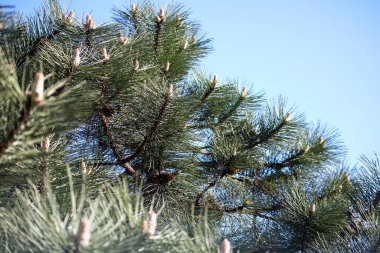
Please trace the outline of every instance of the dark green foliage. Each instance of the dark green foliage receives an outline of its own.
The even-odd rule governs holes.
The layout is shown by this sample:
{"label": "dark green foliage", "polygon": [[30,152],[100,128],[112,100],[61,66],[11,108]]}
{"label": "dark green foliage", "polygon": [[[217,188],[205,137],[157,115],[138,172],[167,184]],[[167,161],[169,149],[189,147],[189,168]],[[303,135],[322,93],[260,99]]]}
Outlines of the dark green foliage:
{"label": "dark green foliage", "polygon": [[[345,153],[336,131],[318,124],[311,124],[282,98],[267,102],[262,92],[244,87],[235,80],[225,82],[197,70],[198,63],[210,50],[208,38],[200,32],[199,25],[189,19],[189,13],[181,4],[170,4],[161,10],[149,2],[141,2],[129,9],[115,10],[114,22],[95,26],[90,16],[83,24],[68,13],[63,13],[56,0],[49,0],[35,17],[19,17],[7,21],[0,33],[0,212],[0,252],[130,252],[134,251],[157,252],[218,252],[214,238],[228,237],[235,249],[250,252],[349,252],[377,251],[379,242],[377,216],[380,199],[378,160],[362,158],[362,165],[353,170],[354,179],[350,179],[346,169],[339,169]],[[153,212],[158,213],[158,230],[148,236],[141,222]],[[79,235],[86,217],[91,225],[90,245],[81,246]],[[45,74],[42,103],[37,100],[37,71]]]}

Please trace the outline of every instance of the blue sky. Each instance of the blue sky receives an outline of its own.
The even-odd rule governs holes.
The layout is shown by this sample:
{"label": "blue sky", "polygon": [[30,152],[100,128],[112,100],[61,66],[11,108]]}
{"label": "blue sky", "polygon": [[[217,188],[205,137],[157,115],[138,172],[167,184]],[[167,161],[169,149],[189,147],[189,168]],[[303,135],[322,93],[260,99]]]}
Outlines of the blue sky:
{"label": "blue sky", "polygon": [[[319,120],[331,127],[338,129],[348,150],[347,160],[353,164],[360,155],[380,152],[380,119],[378,111],[380,107],[380,1],[372,0],[337,0],[301,1],[263,0],[259,1],[249,0],[220,1],[214,0],[178,0],[192,11],[192,18],[200,22],[205,33],[213,39],[212,45],[215,50],[202,62],[202,67],[210,73],[217,73],[221,79],[236,78],[248,86],[253,85],[253,90],[264,90],[268,98],[283,95],[288,98],[288,104],[298,106],[298,111],[305,112],[308,119],[315,122]],[[98,23],[110,20],[112,14],[110,10],[116,6],[129,6],[131,2],[116,0],[62,0],[61,4],[69,10],[74,9],[77,16],[92,11],[94,19]],[[18,0],[8,1],[0,0],[4,4],[14,4],[18,10],[26,14],[30,13],[40,5],[42,1]],[[163,7],[168,1],[152,1]]]}

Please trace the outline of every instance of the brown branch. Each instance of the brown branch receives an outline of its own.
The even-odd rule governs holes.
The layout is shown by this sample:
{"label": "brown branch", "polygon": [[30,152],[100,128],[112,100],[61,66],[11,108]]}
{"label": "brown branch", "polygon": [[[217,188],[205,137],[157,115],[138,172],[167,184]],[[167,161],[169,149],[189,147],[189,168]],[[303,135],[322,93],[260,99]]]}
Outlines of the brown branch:
{"label": "brown branch", "polygon": [[298,161],[297,160],[308,151],[304,150],[306,149],[303,149],[296,153],[297,154],[292,155],[280,162],[270,163],[264,163],[264,165],[263,166],[267,168],[273,168],[277,170],[279,170],[283,168],[296,165],[301,163]]}
{"label": "brown branch", "polygon": [[260,134],[251,140],[249,142],[244,149],[246,150],[249,149],[253,148],[253,147],[263,143],[272,137],[282,129],[288,122],[288,117],[286,117],[274,128],[270,130],[266,133]]}
{"label": "brown branch", "polygon": [[107,83],[103,83],[101,91],[101,95],[100,102],[101,100],[102,110],[99,112],[99,116],[104,130],[107,136],[111,149],[119,164],[125,169],[125,173],[129,175],[132,175],[136,173],[136,172],[131,165],[127,162],[123,162],[124,158],[121,151],[117,146],[113,138],[113,135],[110,128],[109,124],[109,120],[107,116],[111,116],[110,110],[106,105],[106,94]]}
{"label": "brown branch", "polygon": [[238,99],[230,109],[231,110],[229,110],[223,115],[219,118],[218,123],[220,124],[224,122],[233,115],[234,112],[239,108],[241,104],[244,99],[244,97],[243,99],[241,95]]}
{"label": "brown branch", "polygon": [[15,137],[24,127],[27,121],[32,109],[31,98],[31,96],[28,96],[26,102],[26,103],[13,127],[8,133],[5,138],[0,144],[0,157],[5,153],[9,146],[13,144]]}
{"label": "brown branch", "polygon": [[214,186],[215,186],[217,182],[222,178],[220,177],[217,178],[217,179],[212,182],[201,192],[196,196],[195,202],[195,206],[200,206],[200,200],[206,192]]}
{"label": "brown branch", "polygon": [[25,62],[27,58],[32,57],[37,53],[39,48],[46,42],[51,40],[62,32],[61,31],[61,30],[56,29],[58,30],[53,30],[51,34],[38,38],[33,44],[30,50],[29,51],[24,53],[17,61],[16,65],[17,69],[21,67]]}
{"label": "brown branch", "polygon": [[164,22],[164,18],[162,17],[157,16],[156,23],[156,28],[154,40],[154,50],[156,53],[157,54],[159,53],[160,41],[161,33],[162,23]]}
{"label": "brown branch", "polygon": [[136,172],[128,162],[123,162],[124,159],[121,153],[121,152],[114,142],[111,130],[109,126],[109,121],[107,117],[102,110],[99,114],[102,124],[103,128],[106,133],[112,151],[120,165],[124,168],[126,173],[130,175],[132,175]]}
{"label": "brown branch", "polygon": [[155,120],[154,123],[150,129],[149,133],[145,137],[144,139],[139,145],[136,149],[134,153],[128,157],[122,160],[123,163],[129,162],[135,158],[142,152],[145,147],[151,140],[154,134],[158,129],[160,124],[161,123],[168,108],[171,98],[171,94],[167,93],[169,94],[166,94],[165,99]]}
{"label": "brown branch", "polygon": [[[129,175],[134,175],[136,172],[132,166],[127,162],[123,162],[124,158],[121,151],[114,140],[112,132],[109,123],[109,119],[113,114],[113,108],[107,106],[106,99],[106,95],[107,83],[105,80],[102,85],[100,97],[100,103],[102,107],[101,111],[99,112],[99,116],[104,130],[107,136],[111,149],[119,164],[125,169],[125,173]],[[90,51],[92,47],[92,28],[88,28],[86,32],[87,45]],[[103,64],[106,65],[107,61],[104,61]]]}
{"label": "brown branch", "polygon": [[274,206],[270,208],[252,209],[248,208],[248,206],[244,204],[243,205],[231,208],[229,208],[213,205],[206,206],[202,205],[196,205],[196,207],[205,208],[209,210],[219,211],[227,213],[234,213],[238,212],[244,214],[248,214],[265,219],[273,221],[277,220],[273,217],[263,214],[264,213],[275,211],[276,211],[282,208],[278,205],[279,206]]}
{"label": "brown branch", "polygon": [[199,206],[200,204],[200,200],[207,191],[216,185],[216,183],[220,181],[224,176],[234,174],[234,172],[231,167],[234,159],[236,156],[237,155],[232,154],[226,164],[225,168],[217,179],[210,183],[209,184],[204,190],[197,195],[195,200],[194,202],[196,206]]}
{"label": "brown branch", "polygon": [[206,92],[204,94],[200,101],[200,102],[195,108],[199,107],[201,105],[207,100],[214,90],[214,86],[210,85]]}

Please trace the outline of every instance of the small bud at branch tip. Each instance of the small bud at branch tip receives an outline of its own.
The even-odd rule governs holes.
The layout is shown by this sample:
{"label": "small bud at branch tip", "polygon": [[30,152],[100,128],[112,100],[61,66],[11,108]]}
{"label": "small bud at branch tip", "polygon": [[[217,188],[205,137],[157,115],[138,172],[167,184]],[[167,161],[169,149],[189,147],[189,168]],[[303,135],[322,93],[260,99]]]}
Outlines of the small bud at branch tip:
{"label": "small bud at branch tip", "polygon": [[191,39],[191,44],[195,44],[196,42],[196,37],[194,34]]}
{"label": "small bud at branch tip", "polygon": [[44,76],[42,72],[37,72],[35,76],[34,84],[34,88],[32,93],[33,95],[33,100],[36,105],[40,105],[43,100],[44,90]]}
{"label": "small bud at branch tip", "polygon": [[50,145],[50,141],[49,137],[44,137],[42,143],[42,149],[46,154],[49,150]]}
{"label": "small bud at branch tip", "polygon": [[168,92],[168,97],[172,97],[173,95],[173,85],[171,82],[168,87],[168,91],[167,94]]}
{"label": "small bud at branch tip", "polygon": [[237,151],[236,146],[233,150],[233,156],[236,156],[237,155]]}
{"label": "small bud at branch tip", "polygon": [[102,50],[103,55],[103,59],[106,61],[108,61],[110,59],[110,55],[107,53],[107,49],[104,47]]}
{"label": "small bud at branch tip", "polygon": [[78,67],[80,65],[81,61],[80,55],[80,51],[77,47],[74,51],[73,56],[73,65],[74,67]]}
{"label": "small bud at branch tip", "polygon": [[186,39],[184,43],[183,49],[187,49],[188,47],[188,41]]}
{"label": "small bud at branch tip", "polygon": [[312,213],[312,214],[316,212],[316,204],[314,203],[313,202],[310,206],[310,213]]}
{"label": "small bud at branch tip", "polygon": [[218,81],[218,76],[215,74],[212,81],[211,82],[211,86],[210,84],[211,89],[214,89],[215,88]]}
{"label": "small bud at branch tip", "polygon": [[287,113],[285,118],[284,121],[286,123],[290,121],[291,117],[291,113]]}
{"label": "small bud at branch tip", "polygon": [[77,237],[78,242],[80,246],[85,247],[89,246],[91,237],[91,226],[90,221],[86,218],[82,218],[78,232]]}
{"label": "small bud at branch tip", "polygon": [[83,24],[84,27],[89,30],[92,29],[96,28],[95,27],[95,24],[91,16],[92,15],[86,15],[86,19],[84,23]]}
{"label": "small bud at branch tip", "polygon": [[133,62],[133,68],[136,72],[139,68],[139,62],[136,58]]}
{"label": "small bud at branch tip", "polygon": [[141,224],[141,229],[142,233],[147,234],[149,231],[148,225],[148,221],[147,220],[143,220]]}
{"label": "small bud at branch tip", "polygon": [[83,161],[81,161],[81,167],[82,171],[85,170],[86,170],[87,166],[85,162]]}
{"label": "small bud at branch tip", "polygon": [[166,62],[166,64],[164,66],[164,72],[168,72],[170,67],[170,62]]}
{"label": "small bud at branch tip", "polygon": [[137,11],[137,5],[136,4],[132,4],[131,7],[131,11],[132,13],[136,13]]}
{"label": "small bud at branch tip", "polygon": [[148,225],[148,231],[149,235],[154,235],[155,233],[155,232],[157,225],[157,214],[154,212],[149,212],[149,215],[147,223]]}
{"label": "small bud at branch tip", "polygon": [[160,8],[159,13],[158,11],[158,15],[162,20],[164,18],[165,14],[165,12],[163,8]]}
{"label": "small bud at branch tip", "polygon": [[241,97],[244,98],[247,96],[247,92],[246,87],[244,87],[242,88]]}
{"label": "small bud at branch tip", "polygon": [[228,239],[224,238],[226,239],[223,239],[220,245],[219,251],[221,252],[219,253],[231,253],[231,245]]}

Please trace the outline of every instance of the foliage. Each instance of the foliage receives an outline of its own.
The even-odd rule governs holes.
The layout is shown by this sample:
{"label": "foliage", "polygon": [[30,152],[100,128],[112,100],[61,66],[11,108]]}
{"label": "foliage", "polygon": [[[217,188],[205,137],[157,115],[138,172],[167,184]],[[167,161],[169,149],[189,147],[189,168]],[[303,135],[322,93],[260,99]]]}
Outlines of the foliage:
{"label": "foliage", "polygon": [[[244,87],[235,80],[221,81],[216,77],[198,71],[198,63],[210,50],[209,39],[201,33],[199,25],[189,18],[189,13],[181,4],[170,4],[160,9],[148,2],[142,1],[128,8],[114,10],[115,17],[113,22],[96,26],[90,14],[81,23],[72,12],[64,13],[56,0],[48,0],[35,17],[18,17],[2,20],[0,30],[0,183],[1,252],[127,252],[131,251],[164,252],[229,252],[229,240],[235,249],[246,252],[364,252],[356,249],[377,251],[379,242],[377,219],[380,196],[379,182],[380,168],[378,159],[362,158],[361,164],[351,171],[352,179],[346,168],[340,169],[345,152],[337,132],[322,125],[310,123],[281,97],[272,101],[266,100],[263,93]],[[158,230],[152,229],[155,219],[158,212]],[[214,238],[224,238],[219,248]]]}

